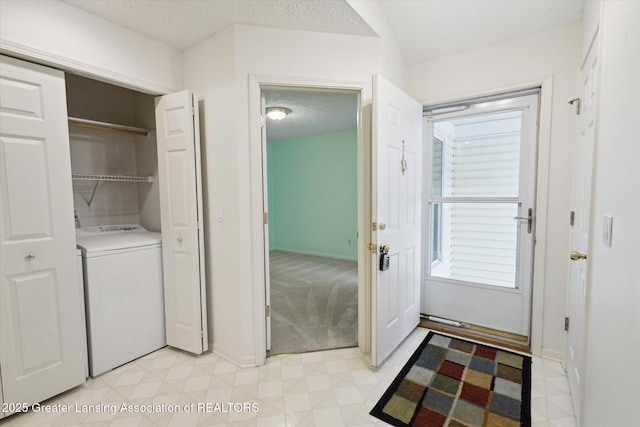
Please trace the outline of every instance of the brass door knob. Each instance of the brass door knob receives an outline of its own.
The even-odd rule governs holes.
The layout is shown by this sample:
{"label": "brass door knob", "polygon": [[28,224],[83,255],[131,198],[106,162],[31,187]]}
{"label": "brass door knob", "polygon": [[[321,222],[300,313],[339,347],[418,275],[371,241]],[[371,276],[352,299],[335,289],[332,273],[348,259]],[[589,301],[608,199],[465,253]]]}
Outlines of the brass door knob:
{"label": "brass door knob", "polygon": [[586,260],[587,258],[587,254],[583,254],[576,251],[572,251],[570,255],[570,259],[574,261],[582,259]]}

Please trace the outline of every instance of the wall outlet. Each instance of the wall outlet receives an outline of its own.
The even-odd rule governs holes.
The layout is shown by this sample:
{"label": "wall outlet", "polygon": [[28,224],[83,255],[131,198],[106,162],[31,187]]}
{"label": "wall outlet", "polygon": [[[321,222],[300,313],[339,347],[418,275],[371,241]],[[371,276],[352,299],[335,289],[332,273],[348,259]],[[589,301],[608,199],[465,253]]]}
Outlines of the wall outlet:
{"label": "wall outlet", "polygon": [[603,237],[603,242],[606,246],[611,247],[612,245],[612,233],[613,217],[611,216],[604,216]]}

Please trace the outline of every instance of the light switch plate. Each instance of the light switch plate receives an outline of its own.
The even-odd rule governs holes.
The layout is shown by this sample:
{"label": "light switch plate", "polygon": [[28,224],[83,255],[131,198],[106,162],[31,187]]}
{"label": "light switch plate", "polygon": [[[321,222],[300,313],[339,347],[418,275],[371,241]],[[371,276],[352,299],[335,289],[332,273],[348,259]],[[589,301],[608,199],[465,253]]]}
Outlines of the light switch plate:
{"label": "light switch plate", "polygon": [[612,233],[613,217],[611,216],[606,216],[608,215],[604,216],[603,237],[603,241],[606,246],[611,247],[612,245]]}

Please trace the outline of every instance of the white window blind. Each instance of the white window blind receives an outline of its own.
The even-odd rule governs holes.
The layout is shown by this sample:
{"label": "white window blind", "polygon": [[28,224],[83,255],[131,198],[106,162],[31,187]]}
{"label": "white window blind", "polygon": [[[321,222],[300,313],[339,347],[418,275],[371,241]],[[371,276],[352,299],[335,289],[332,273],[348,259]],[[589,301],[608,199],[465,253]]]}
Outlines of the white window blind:
{"label": "white window blind", "polygon": [[443,142],[439,153],[434,153],[433,160],[442,162],[433,168],[432,187],[432,227],[439,241],[431,244],[440,249],[437,255],[432,252],[432,276],[504,287],[515,287],[516,265],[517,225],[513,218],[519,214],[517,202],[499,202],[505,198],[516,200],[519,191],[521,111],[510,111],[439,122],[434,124],[434,132]]}

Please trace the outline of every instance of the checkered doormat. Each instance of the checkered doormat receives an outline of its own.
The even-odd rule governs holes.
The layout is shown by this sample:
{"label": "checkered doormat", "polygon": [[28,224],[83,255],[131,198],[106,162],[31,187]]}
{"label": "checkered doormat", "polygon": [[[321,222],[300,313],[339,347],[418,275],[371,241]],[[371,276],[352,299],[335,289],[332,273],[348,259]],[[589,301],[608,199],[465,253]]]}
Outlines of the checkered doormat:
{"label": "checkered doormat", "polygon": [[518,427],[531,425],[530,401],[531,397],[531,358],[526,356],[489,346],[430,332],[373,409],[370,414],[394,426],[461,427],[473,426],[488,427]]}

